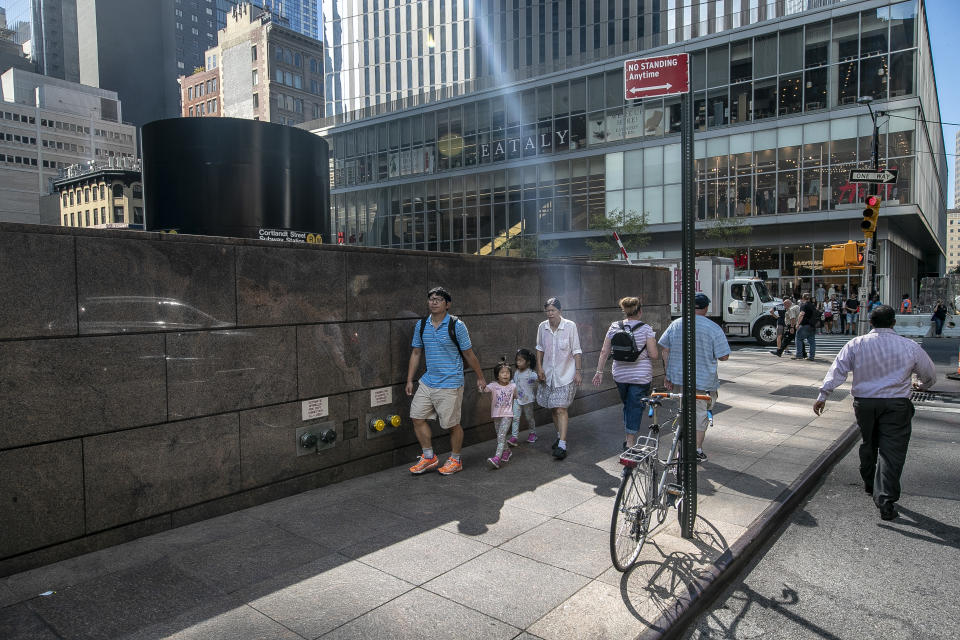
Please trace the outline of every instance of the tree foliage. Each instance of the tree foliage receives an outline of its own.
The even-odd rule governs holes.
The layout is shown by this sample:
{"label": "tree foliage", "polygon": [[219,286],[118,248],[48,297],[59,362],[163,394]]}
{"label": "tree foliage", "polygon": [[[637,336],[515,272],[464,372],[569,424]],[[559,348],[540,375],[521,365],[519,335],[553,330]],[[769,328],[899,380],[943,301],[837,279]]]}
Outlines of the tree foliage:
{"label": "tree foliage", "polygon": [[650,240],[650,235],[646,232],[647,226],[647,214],[631,210],[615,209],[604,215],[597,214],[590,219],[590,229],[609,231],[606,235],[587,239],[586,243],[593,259],[614,259],[620,254],[619,248],[613,236],[613,231],[618,234],[627,252],[632,253],[646,246]]}

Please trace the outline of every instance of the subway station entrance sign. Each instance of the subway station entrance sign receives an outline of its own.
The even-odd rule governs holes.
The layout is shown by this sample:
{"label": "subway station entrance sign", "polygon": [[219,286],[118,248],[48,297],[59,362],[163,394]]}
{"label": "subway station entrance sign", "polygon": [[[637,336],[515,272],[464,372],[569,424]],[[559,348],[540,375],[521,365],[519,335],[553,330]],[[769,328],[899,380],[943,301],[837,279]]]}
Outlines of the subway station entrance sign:
{"label": "subway station entrance sign", "polygon": [[624,63],[625,99],[630,100],[687,93],[689,89],[688,54],[683,53],[671,55],[627,60]]}

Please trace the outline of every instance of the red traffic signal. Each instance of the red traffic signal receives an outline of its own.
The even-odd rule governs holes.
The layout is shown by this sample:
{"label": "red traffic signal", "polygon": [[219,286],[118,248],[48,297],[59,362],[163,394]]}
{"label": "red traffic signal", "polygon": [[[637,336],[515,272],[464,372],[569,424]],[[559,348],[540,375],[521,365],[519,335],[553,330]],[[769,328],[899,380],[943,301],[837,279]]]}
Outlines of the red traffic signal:
{"label": "red traffic signal", "polygon": [[863,219],[860,226],[865,237],[869,238],[873,237],[877,227],[879,214],[879,209],[881,202],[880,196],[875,195],[871,195],[866,198],[866,207],[863,211]]}

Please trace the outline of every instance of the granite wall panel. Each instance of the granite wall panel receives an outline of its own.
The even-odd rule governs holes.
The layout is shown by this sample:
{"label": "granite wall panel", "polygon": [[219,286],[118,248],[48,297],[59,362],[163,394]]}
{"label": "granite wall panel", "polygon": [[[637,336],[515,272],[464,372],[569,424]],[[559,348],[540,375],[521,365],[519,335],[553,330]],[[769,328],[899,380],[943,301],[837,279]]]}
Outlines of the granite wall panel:
{"label": "granite wall panel", "polygon": [[426,293],[431,288],[426,286],[428,257],[424,254],[411,252],[390,252],[375,250],[356,250],[348,253],[346,260],[347,299],[346,308],[348,321],[421,317],[427,314]]}
{"label": "granite wall panel", "polygon": [[75,238],[68,236],[0,232],[0,301],[0,339],[73,335],[77,333]]}
{"label": "granite wall panel", "polygon": [[161,422],[166,420],[163,334],[0,342],[0,449]]}
{"label": "granite wall panel", "polygon": [[391,359],[390,322],[382,321],[313,325],[297,327],[297,366],[299,382],[299,397],[305,398],[343,393],[357,388],[384,386],[390,382]]}
{"label": "granite wall panel", "polygon": [[295,400],[297,394],[296,327],[249,328],[170,334],[166,336],[167,352],[167,396],[170,420],[175,420]]}
{"label": "granite wall panel", "polygon": [[82,453],[79,439],[33,446],[0,452],[0,549],[0,557],[13,555],[38,547],[71,539],[84,534]]}
{"label": "granite wall panel", "polygon": [[491,263],[487,258],[476,256],[444,255],[427,259],[427,286],[421,294],[421,300],[425,314],[427,310],[425,292],[436,286],[442,286],[451,294],[452,300],[450,310],[454,315],[472,315],[492,313],[497,305],[492,305],[491,296],[495,300],[495,287],[491,287]]}
{"label": "granite wall panel", "polygon": [[[242,487],[246,489],[309,473],[325,467],[345,462],[351,458],[351,443],[342,439],[342,422],[349,417],[349,402],[347,393],[328,397],[328,416],[308,421],[303,421],[300,401],[243,411],[239,413]],[[307,455],[297,456],[296,429],[318,422],[334,422],[334,428],[338,436],[334,446]]]}
{"label": "granite wall panel", "polygon": [[237,248],[237,309],[238,323],[243,326],[299,324],[326,322],[341,322],[346,320],[346,303],[345,252],[308,249],[276,250],[272,247],[254,247],[242,246]]}
{"label": "granite wall panel", "polygon": [[[645,320],[661,332],[668,322],[668,272],[622,265],[453,255],[329,246],[309,247],[237,239],[167,236],[161,234],[0,224],[0,252],[21,257],[0,266],[0,293],[13,302],[0,312],[0,523],[13,522],[15,530],[0,528],[0,575],[17,571],[413,460],[419,452],[404,389],[415,321],[427,314],[426,291],[441,284],[455,297],[450,311],[465,319],[487,380],[501,355],[512,363],[518,346],[534,349],[545,297],[557,296],[581,332],[585,378],[570,414],[619,402],[609,375],[599,389],[590,383],[607,325],[620,317],[616,299],[643,291]],[[301,400],[328,397],[329,416],[339,436],[335,447],[297,458],[296,428],[302,425]],[[491,439],[490,397],[477,391],[475,373],[467,368],[461,419],[467,445]],[[401,414],[404,424],[392,433],[367,438],[367,414]],[[449,451],[450,436],[431,420],[435,449]],[[371,390],[390,387],[392,402],[372,408]],[[550,421],[548,410],[537,410],[538,425]],[[345,424],[356,434],[344,439]]]}
{"label": "granite wall panel", "polygon": [[79,330],[81,334],[175,331],[236,326],[236,286],[234,246],[190,241],[166,242],[142,239],[79,237],[77,243]]}
{"label": "granite wall panel", "polygon": [[86,526],[89,533],[226,495],[242,488],[241,475],[238,414],[232,413],[84,438],[84,481],[86,492]]}

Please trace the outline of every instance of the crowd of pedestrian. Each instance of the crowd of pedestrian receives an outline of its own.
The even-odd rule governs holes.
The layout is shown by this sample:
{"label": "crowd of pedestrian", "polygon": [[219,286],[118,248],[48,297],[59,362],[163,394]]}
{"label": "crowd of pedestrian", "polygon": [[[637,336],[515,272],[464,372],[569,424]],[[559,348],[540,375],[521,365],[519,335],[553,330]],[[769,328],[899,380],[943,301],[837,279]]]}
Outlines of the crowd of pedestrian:
{"label": "crowd of pedestrian", "polygon": [[[511,460],[511,447],[520,446],[519,427],[523,418],[529,431],[526,441],[530,445],[538,440],[533,403],[550,410],[557,433],[550,452],[557,461],[568,457],[569,409],[582,382],[582,351],[577,324],[563,317],[561,300],[551,296],[544,304],[545,320],[538,326],[535,351],[519,348],[512,364],[502,357],[493,370],[493,380],[488,384],[472,347],[468,329],[462,320],[448,313],[453,296],[441,286],[427,292],[429,314],[415,323],[405,391],[411,398],[410,414],[422,453],[409,471],[415,475],[435,470],[446,476],[462,471],[461,449],[464,436],[460,422],[464,385],[464,362],[476,373],[478,392],[491,394],[491,415],[497,435],[496,449],[486,463],[495,470]],[[658,343],[654,329],[642,321],[640,299],[626,296],[618,302],[625,319],[611,324],[605,337],[592,383],[602,385],[606,360],[613,358],[612,374],[623,404],[624,448],[635,445],[654,374],[653,363],[662,357],[665,364],[665,383],[668,390],[682,391],[682,318],[669,324]],[[702,447],[708,422],[707,413],[718,396],[717,362],[729,358],[730,350],[722,329],[706,316],[710,300],[702,293],[695,297],[696,319],[696,394],[712,397],[710,402],[697,400],[697,460],[706,461]],[[451,454],[443,466],[433,447],[429,419],[434,419],[450,434]],[[422,359],[426,361],[426,371],[415,385],[415,380]]]}

